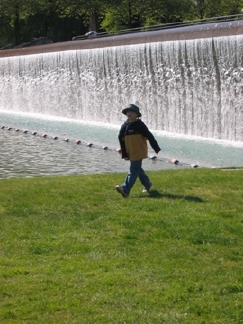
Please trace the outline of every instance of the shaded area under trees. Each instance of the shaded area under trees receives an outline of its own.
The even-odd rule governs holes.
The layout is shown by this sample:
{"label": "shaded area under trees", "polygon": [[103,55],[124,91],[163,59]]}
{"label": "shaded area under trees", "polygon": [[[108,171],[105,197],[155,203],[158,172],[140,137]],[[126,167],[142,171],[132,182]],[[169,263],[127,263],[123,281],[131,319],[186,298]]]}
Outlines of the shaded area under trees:
{"label": "shaded area under trees", "polygon": [[71,40],[73,36],[82,35],[91,30],[99,32],[115,32],[122,29],[127,29],[174,22],[183,22],[191,20],[228,15],[241,14],[243,7],[243,0],[176,0],[149,0],[145,1],[137,0],[91,0],[88,2],[85,0],[1,0],[0,5],[0,47],[13,45],[14,46],[40,38],[44,37],[56,42]]}

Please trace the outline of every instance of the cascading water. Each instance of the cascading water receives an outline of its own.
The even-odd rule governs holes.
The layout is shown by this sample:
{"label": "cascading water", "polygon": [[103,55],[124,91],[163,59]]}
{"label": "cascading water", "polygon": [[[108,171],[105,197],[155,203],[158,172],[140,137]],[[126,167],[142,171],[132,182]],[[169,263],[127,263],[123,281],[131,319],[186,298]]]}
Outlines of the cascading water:
{"label": "cascading water", "polygon": [[119,126],[121,122],[121,109],[129,103],[137,103],[141,108],[143,119],[153,130],[241,142],[243,141],[243,85],[242,81],[243,73],[243,34],[232,36],[149,43],[92,49],[76,50],[0,58],[0,108],[4,110],[37,113],[88,121],[103,122]]}

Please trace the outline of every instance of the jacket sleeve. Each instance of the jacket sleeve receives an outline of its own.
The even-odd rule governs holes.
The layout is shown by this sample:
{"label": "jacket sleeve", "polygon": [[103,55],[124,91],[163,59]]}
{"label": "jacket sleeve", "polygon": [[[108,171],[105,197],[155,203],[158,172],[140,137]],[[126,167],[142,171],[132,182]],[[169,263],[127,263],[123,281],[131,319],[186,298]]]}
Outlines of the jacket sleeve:
{"label": "jacket sleeve", "polygon": [[157,153],[161,150],[155,138],[152,133],[151,133],[146,125],[142,122],[141,127],[141,132],[143,136],[147,138],[151,146],[155,152],[156,153]]}
{"label": "jacket sleeve", "polygon": [[125,139],[124,141],[125,135],[125,126],[124,123],[121,127],[121,128],[118,135],[118,139],[120,144],[121,152],[121,158],[123,159],[128,157],[128,155],[126,151],[125,144]]}

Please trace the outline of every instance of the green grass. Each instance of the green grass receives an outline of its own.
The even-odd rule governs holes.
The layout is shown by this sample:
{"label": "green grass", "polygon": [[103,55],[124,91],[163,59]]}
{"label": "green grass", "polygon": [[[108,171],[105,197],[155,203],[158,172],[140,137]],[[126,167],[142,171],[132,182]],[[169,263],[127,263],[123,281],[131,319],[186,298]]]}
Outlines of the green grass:
{"label": "green grass", "polygon": [[142,186],[137,182],[133,189],[129,198],[123,198],[115,191],[115,186],[123,181],[125,174],[86,175],[62,177],[41,177],[25,179],[5,179],[0,181],[0,322],[5,324],[26,323],[50,324],[89,323],[243,323],[243,170],[193,169],[186,170],[166,170],[148,173],[154,185],[150,195],[141,193]]}

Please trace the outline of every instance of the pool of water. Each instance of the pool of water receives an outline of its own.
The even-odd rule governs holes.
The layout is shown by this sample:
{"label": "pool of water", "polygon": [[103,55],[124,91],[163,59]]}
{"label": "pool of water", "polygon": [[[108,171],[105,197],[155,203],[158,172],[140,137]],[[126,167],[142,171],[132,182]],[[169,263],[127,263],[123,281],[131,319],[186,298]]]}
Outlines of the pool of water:
{"label": "pool of water", "polygon": [[[84,174],[97,173],[128,172],[129,162],[122,160],[120,154],[116,152],[118,145],[117,135],[119,130],[119,125],[109,125],[62,119],[56,119],[52,117],[6,112],[0,111],[0,143],[1,147],[0,166],[0,178],[57,175]],[[146,170],[175,169],[195,166],[204,167],[236,167],[243,166],[243,144],[219,141],[181,137],[154,131],[157,140],[162,149],[156,160],[151,158],[144,160],[143,165]],[[169,162],[176,158],[179,162],[178,166]],[[156,156],[150,148],[149,157]],[[80,145],[76,144],[77,139],[81,141]],[[31,135],[35,131],[37,135]],[[42,136],[46,134],[46,139]],[[89,143],[93,144],[90,148]]]}
{"label": "pool of water", "polygon": [[[31,130],[24,134],[25,128],[17,131],[13,127],[10,131],[9,126],[0,129],[0,145],[1,149],[0,164],[0,178],[21,177],[27,177],[57,175],[86,174],[99,173],[126,172],[129,167],[129,162],[122,160],[120,155],[114,147],[104,148],[93,140],[92,147],[88,146],[89,143],[82,140],[80,145],[76,143],[76,138],[71,136],[67,138],[66,134],[58,134],[58,139],[54,139],[57,135],[53,135],[48,133],[47,137],[43,137],[44,133],[40,131],[37,135],[33,135]],[[189,167],[186,165],[173,165],[170,161],[160,160],[146,159],[143,163],[145,170],[155,170],[171,168],[178,168]]]}

